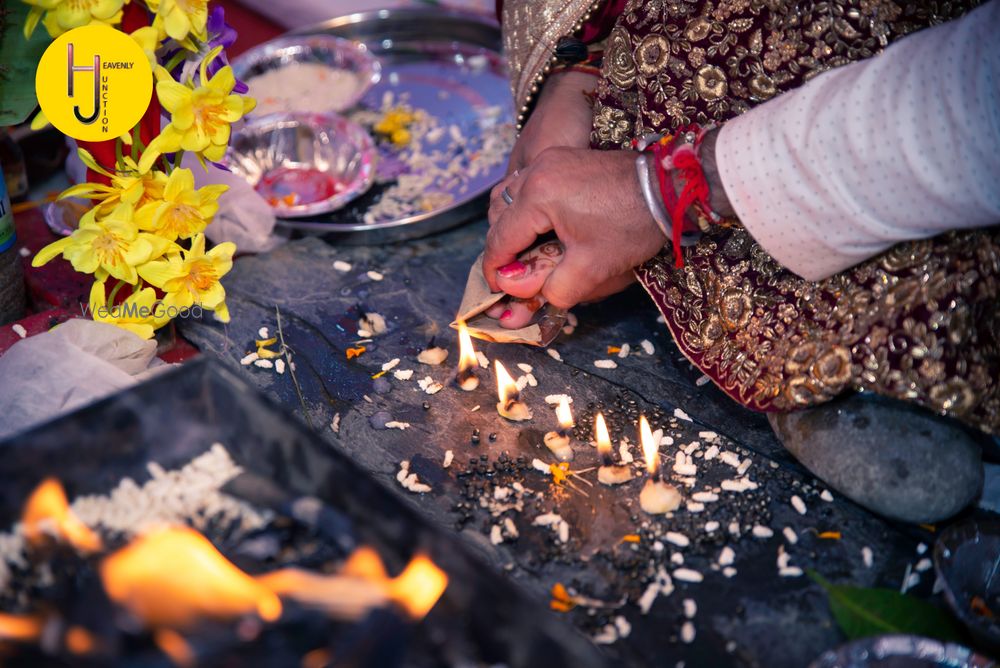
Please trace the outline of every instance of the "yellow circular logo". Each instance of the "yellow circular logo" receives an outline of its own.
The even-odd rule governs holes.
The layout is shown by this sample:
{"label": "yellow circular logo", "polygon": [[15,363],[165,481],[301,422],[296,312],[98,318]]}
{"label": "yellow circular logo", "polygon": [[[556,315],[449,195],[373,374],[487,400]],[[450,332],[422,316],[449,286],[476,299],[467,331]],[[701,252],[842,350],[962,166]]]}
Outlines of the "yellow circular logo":
{"label": "yellow circular logo", "polygon": [[116,138],[128,132],[139,122],[149,105],[153,88],[152,71],[147,57],[136,41],[126,34],[104,25],[95,24],[74,29],[56,38],[43,54],[36,72],[36,92],[39,104],[45,116],[59,131],[72,138],[87,141],[100,141]]}

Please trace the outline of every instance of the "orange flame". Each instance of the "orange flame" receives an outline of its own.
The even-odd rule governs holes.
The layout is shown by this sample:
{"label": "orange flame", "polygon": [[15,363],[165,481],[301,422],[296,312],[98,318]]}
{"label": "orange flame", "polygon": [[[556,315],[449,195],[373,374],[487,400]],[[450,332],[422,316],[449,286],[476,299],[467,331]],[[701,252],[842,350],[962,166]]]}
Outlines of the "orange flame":
{"label": "orange flame", "polygon": [[448,583],[447,575],[428,558],[424,555],[417,555],[410,562],[401,574],[389,583],[390,594],[394,600],[406,610],[413,619],[421,619],[431,610],[445,590]]}
{"label": "orange flame", "polygon": [[85,553],[98,552],[102,547],[102,542],[99,536],[77,518],[71,509],[63,487],[55,478],[47,478],[32,493],[26,503],[22,516],[23,533],[29,544],[36,548],[42,545],[51,537],[70,544],[78,550]]}
{"label": "orange flame", "polygon": [[650,474],[655,474],[659,468],[659,458],[658,443],[655,442],[648,422],[644,416],[640,416],[639,422],[640,442],[647,469]]}
{"label": "orange flame", "polygon": [[499,360],[495,360],[495,371],[497,379],[498,393],[499,399],[501,404],[505,404],[510,400],[518,398],[519,394],[516,383]]}
{"label": "orange flame", "polygon": [[274,621],[281,615],[282,606],[277,596],[231,563],[202,535],[188,528],[178,527],[159,530],[141,537],[105,559],[100,566],[101,579],[110,598],[152,627],[185,628],[202,618],[230,619],[256,612],[264,621]]}
{"label": "orange flame", "polygon": [[574,422],[571,410],[566,396],[562,396],[555,412],[558,423],[563,430],[568,430],[574,426]]}
{"label": "orange flame", "polygon": [[40,639],[44,626],[44,620],[38,616],[18,615],[0,613],[0,640],[7,640],[23,642],[31,642]]}
{"label": "orange flame", "polygon": [[460,353],[458,363],[458,371],[463,371],[477,368],[478,362],[473,344],[466,325],[464,321],[460,321],[458,325],[458,333]]}
{"label": "orange flame", "polygon": [[355,552],[339,574],[327,575],[296,569],[284,569],[257,577],[260,584],[282,597],[291,598],[302,604],[317,608],[337,619],[357,619],[373,608],[382,607],[392,602],[404,610],[414,621],[423,618],[435,604],[448,585],[447,575],[424,555],[414,557],[403,572],[395,578],[389,578],[377,554],[370,548],[361,547]]}
{"label": "orange flame", "polygon": [[597,413],[595,420],[594,433],[598,451],[602,459],[610,459],[612,455],[612,446],[605,420],[602,413]]}

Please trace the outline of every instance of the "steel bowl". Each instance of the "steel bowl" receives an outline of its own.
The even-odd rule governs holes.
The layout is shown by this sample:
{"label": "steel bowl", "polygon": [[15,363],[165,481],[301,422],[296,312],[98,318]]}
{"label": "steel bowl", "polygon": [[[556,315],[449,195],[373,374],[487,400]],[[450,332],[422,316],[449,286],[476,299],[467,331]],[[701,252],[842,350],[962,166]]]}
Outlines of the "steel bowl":
{"label": "steel bowl", "polygon": [[996,664],[992,660],[975,653],[971,650],[958,644],[942,642],[928,638],[909,635],[883,635],[853,641],[825,653],[811,664],[809,668],[995,668]]}
{"label": "steel bowl", "polygon": [[313,112],[341,111],[354,107],[370,88],[381,79],[381,67],[379,61],[369,50],[365,44],[329,35],[318,34],[281,37],[254,47],[233,60],[232,65],[236,77],[250,85],[250,96],[256,96],[252,79],[267,72],[280,69],[295,63],[316,63],[353,74],[357,82],[356,88],[345,94],[343,98],[321,108],[310,108],[307,100],[296,109]]}
{"label": "steel bowl", "polygon": [[237,129],[232,138],[225,159],[226,165],[234,172],[244,177],[271,206],[277,217],[309,216],[337,210],[364,193],[372,186],[375,176],[376,153],[373,140],[362,127],[334,113],[300,113],[272,114],[252,119]]}
{"label": "steel bowl", "polygon": [[996,653],[1000,653],[1000,522],[994,520],[976,519],[954,525],[945,530],[936,541],[934,551],[934,563],[938,579],[943,587],[944,598],[954,613],[970,632],[978,644]]}

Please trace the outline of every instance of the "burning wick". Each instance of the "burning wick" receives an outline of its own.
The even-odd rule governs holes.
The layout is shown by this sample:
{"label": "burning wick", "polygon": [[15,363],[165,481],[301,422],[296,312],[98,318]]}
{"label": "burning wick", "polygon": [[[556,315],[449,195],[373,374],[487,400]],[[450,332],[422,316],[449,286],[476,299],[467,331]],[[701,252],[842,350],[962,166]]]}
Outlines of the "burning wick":
{"label": "burning wick", "polygon": [[520,400],[520,394],[514,380],[500,362],[495,361],[495,370],[497,378],[499,401],[497,405],[497,410],[500,416],[512,421],[523,421],[532,419],[532,414],[527,405]]}
{"label": "burning wick", "polygon": [[457,374],[455,380],[456,384],[464,391],[471,391],[477,389],[479,385],[479,380],[476,374],[478,362],[465,322],[459,322],[459,345],[460,351]]}
{"label": "burning wick", "polygon": [[598,413],[595,418],[594,432],[598,450],[602,463],[598,470],[598,482],[610,486],[619,485],[632,480],[632,473],[627,465],[614,465],[612,454],[612,445],[606,424],[602,414]]}
{"label": "burning wick", "polygon": [[556,414],[559,426],[558,430],[547,432],[544,436],[544,442],[547,448],[561,461],[567,462],[573,460],[574,452],[570,444],[569,430],[574,426],[573,418],[567,398],[563,395],[556,409]]}
{"label": "burning wick", "polygon": [[662,480],[659,471],[659,457],[658,444],[654,439],[648,422],[644,416],[640,416],[639,424],[640,438],[641,445],[647,468],[650,475],[640,493],[640,506],[644,512],[651,514],[664,514],[674,511],[679,507],[681,500],[681,495],[675,487]]}

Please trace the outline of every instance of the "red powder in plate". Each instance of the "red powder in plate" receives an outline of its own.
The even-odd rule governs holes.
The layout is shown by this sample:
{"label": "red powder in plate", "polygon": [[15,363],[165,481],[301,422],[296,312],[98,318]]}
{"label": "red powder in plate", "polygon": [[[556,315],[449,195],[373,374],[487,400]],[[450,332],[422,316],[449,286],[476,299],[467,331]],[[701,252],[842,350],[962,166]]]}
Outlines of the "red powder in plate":
{"label": "red powder in plate", "polygon": [[328,199],[344,189],[344,184],[331,174],[311,167],[280,167],[265,173],[255,187],[256,191],[273,206],[283,205],[290,206],[313,203]]}

